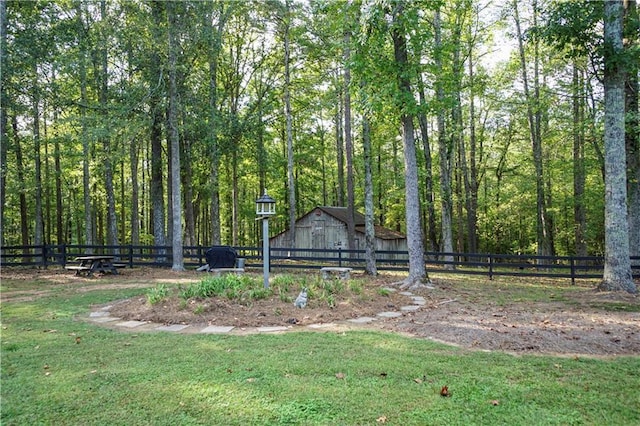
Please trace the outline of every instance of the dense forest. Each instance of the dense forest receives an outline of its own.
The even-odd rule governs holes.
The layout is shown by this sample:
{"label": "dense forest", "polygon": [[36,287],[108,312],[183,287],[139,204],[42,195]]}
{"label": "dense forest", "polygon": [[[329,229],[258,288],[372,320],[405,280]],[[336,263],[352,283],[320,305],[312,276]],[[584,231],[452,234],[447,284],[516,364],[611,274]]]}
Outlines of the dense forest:
{"label": "dense forest", "polygon": [[572,2],[549,0],[405,0],[334,0],[190,1],[92,0],[22,1],[2,0],[1,235],[3,245],[63,244],[259,245],[261,234],[255,219],[255,200],[266,190],[277,202],[277,216],[271,221],[273,234],[293,226],[295,219],[319,204],[366,212],[367,220],[407,234],[410,254],[417,251],[606,255],[606,232],[620,228],[632,256],[640,252],[640,127],[638,123],[638,17],[636,1]]}

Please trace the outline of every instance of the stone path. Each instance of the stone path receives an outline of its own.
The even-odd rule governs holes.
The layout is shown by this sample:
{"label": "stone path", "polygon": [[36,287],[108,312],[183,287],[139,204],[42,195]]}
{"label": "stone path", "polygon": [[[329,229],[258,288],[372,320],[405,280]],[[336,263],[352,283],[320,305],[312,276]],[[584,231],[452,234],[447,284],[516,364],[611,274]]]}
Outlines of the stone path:
{"label": "stone path", "polygon": [[[218,325],[204,326],[200,325],[178,324],[165,325],[147,321],[123,320],[110,314],[111,304],[90,312],[87,319],[91,322],[124,331],[151,332],[202,333],[207,334],[239,334],[283,332],[293,330],[294,326],[285,326],[241,327]],[[416,311],[426,304],[425,299],[410,292],[405,291],[398,293],[405,296],[410,300],[410,304],[400,307],[400,311],[387,311],[378,313],[375,317],[362,317],[344,320],[339,322],[311,324],[304,327],[311,330],[334,329],[352,325],[365,325],[380,320],[401,317],[406,313]],[[392,288],[384,288],[389,291],[397,291]]]}

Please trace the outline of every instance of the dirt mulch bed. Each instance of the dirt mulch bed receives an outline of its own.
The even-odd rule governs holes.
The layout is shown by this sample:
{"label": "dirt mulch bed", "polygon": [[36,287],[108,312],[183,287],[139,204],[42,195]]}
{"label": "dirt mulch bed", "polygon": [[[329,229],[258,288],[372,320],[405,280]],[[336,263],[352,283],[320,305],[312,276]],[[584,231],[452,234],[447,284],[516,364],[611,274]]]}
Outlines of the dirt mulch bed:
{"label": "dirt mulch bed", "polygon": [[[580,286],[568,286],[567,282],[547,283],[549,296],[542,301],[527,301],[520,295],[524,283],[514,281],[513,285],[505,280],[488,283],[468,285],[462,276],[448,279],[434,279],[434,288],[412,293],[425,298],[426,304],[417,312],[404,312],[400,318],[377,320],[366,326],[434,340],[478,350],[496,350],[514,353],[595,356],[640,355],[640,297],[625,293],[608,293],[593,291],[593,283]],[[111,310],[112,314],[125,318],[167,323],[231,325],[244,327],[295,324],[330,323],[363,316],[375,316],[378,312],[399,310],[401,306],[412,304],[411,300],[397,292],[387,296],[380,295],[376,288],[390,285],[402,278],[396,275],[382,275],[376,278],[367,278],[355,273],[354,278],[366,281],[366,291],[361,295],[339,300],[334,308],[312,302],[302,311],[290,303],[281,301],[277,296],[245,306],[225,300],[191,301],[185,304],[175,300],[150,307],[143,296],[116,303]],[[45,297],[53,291],[91,291],[109,288],[139,288],[144,289],[163,282],[188,284],[200,280],[203,274],[192,271],[175,272],[164,269],[145,268],[125,269],[119,275],[89,278],[76,276],[64,270],[32,270],[3,268],[0,278],[3,282],[2,302],[16,302]],[[29,283],[29,288],[21,289],[20,282]],[[43,284],[34,286],[35,281]]]}

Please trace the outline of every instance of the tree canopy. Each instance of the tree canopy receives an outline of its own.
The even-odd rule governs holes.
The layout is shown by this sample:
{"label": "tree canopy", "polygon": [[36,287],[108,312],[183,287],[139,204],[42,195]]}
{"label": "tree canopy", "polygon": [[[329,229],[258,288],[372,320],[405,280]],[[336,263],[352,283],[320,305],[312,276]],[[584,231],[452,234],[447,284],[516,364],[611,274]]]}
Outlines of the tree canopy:
{"label": "tree canopy", "polygon": [[[621,14],[624,44],[613,54],[606,40],[603,2],[455,0],[451,1],[389,0],[283,0],[227,1],[85,0],[31,1],[2,0],[1,102],[2,244],[210,244],[259,245],[260,233],[255,222],[254,201],[265,190],[279,202],[272,232],[284,231],[302,214],[318,205],[345,206],[354,211],[366,211],[372,223],[410,234],[419,240],[418,250],[568,255],[605,254],[605,215],[617,214],[605,209],[605,157],[612,154],[605,144],[605,70],[614,63],[625,80],[623,149],[608,160],[625,163],[628,224],[640,222],[638,86],[638,15],[634,1]],[[640,256],[640,232],[629,224],[630,256]]]}

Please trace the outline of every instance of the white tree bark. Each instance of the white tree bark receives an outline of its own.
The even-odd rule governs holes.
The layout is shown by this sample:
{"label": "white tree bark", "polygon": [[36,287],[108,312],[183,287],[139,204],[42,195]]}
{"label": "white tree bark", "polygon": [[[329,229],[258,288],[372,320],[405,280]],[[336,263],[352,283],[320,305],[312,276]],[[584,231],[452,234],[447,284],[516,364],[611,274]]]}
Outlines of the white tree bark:
{"label": "white tree bark", "polygon": [[287,151],[288,196],[289,208],[289,225],[290,247],[295,249],[296,245],[295,230],[296,214],[295,178],[294,173],[294,159],[291,104],[290,87],[290,29],[291,23],[290,10],[291,6],[289,0],[285,0],[285,6],[283,27],[284,37],[284,48],[285,52],[284,63],[285,72],[284,79],[284,94],[286,125]]}
{"label": "white tree bark", "polygon": [[392,35],[394,47],[394,54],[398,76],[398,96],[401,100],[402,137],[403,141],[405,164],[405,209],[407,240],[409,259],[409,275],[401,286],[402,288],[413,289],[423,287],[430,282],[425,265],[423,236],[420,211],[420,203],[416,152],[411,100],[413,96],[408,73],[408,55],[404,29],[401,21],[403,14],[403,3],[399,1],[394,9]]}
{"label": "white tree bark", "polygon": [[599,288],[608,291],[627,291],[631,293],[637,293],[631,270],[629,243],[629,233],[627,217],[627,192],[626,183],[624,73],[621,60],[622,42],[623,1],[606,1],[604,6],[605,68],[604,82],[605,100],[605,127],[604,134],[605,156],[605,260],[603,280]]}
{"label": "white tree bark", "polygon": [[171,194],[172,208],[172,241],[173,261],[172,270],[177,271],[184,271],[183,246],[182,219],[180,172],[180,149],[178,128],[177,105],[177,97],[178,99],[176,78],[177,48],[176,21],[177,19],[173,3],[169,2],[167,6],[169,22],[169,45],[168,49],[169,69],[169,107],[168,118],[169,134],[171,153],[171,184],[172,190]]}

